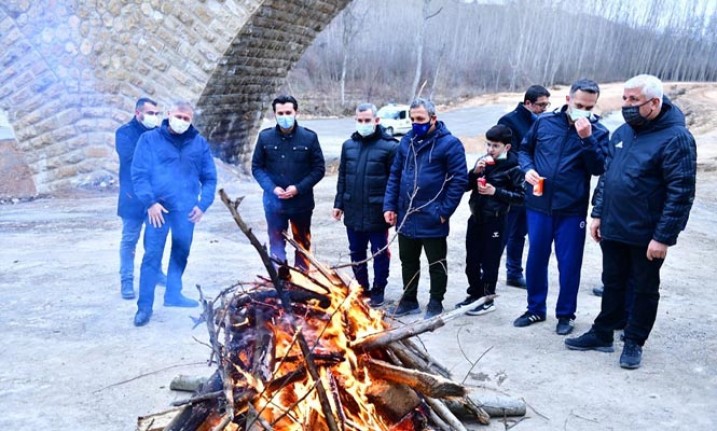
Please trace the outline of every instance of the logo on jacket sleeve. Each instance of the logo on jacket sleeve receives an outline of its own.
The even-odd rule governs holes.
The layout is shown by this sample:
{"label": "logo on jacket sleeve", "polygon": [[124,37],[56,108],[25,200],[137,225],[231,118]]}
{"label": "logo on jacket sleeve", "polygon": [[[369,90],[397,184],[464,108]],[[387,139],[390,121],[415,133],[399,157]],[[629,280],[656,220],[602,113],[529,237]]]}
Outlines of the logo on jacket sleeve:
{"label": "logo on jacket sleeve", "polygon": [[622,149],[623,147],[623,141],[621,141],[615,145],[615,149],[616,148]]}

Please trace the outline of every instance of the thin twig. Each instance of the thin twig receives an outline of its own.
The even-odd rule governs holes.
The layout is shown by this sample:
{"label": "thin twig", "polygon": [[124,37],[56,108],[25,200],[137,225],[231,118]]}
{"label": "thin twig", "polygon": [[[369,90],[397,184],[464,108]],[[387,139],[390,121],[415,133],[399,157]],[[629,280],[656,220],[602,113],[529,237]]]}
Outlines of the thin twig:
{"label": "thin twig", "polygon": [[187,366],[200,365],[206,364],[205,360],[200,362],[193,362],[189,363],[177,364],[169,366],[156,370],[144,373],[129,379],[114,383],[96,390],[92,392],[93,394],[98,393],[107,389],[125,384],[142,378],[175,368]]}

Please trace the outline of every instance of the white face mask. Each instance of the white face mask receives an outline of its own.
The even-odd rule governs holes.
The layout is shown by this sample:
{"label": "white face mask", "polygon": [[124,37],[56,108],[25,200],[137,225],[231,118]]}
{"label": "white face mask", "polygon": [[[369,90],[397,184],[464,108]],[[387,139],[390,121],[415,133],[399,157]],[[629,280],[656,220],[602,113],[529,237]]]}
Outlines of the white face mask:
{"label": "white face mask", "polygon": [[161,122],[159,115],[152,115],[144,113],[141,123],[146,128],[150,129],[158,127]]}
{"label": "white face mask", "polygon": [[362,137],[366,137],[371,135],[374,133],[376,128],[374,123],[362,123],[356,122],[356,130]]}
{"label": "white face mask", "polygon": [[569,115],[572,120],[572,121],[576,121],[580,118],[585,118],[590,119],[592,115],[591,111],[576,109],[578,108],[571,107],[569,111]]}
{"label": "white face mask", "polygon": [[188,130],[191,124],[192,123],[183,120],[172,116],[168,119],[171,130],[178,134],[182,134]]}
{"label": "white face mask", "polygon": [[508,151],[506,150],[496,157],[497,160],[503,160],[507,159],[508,155]]}

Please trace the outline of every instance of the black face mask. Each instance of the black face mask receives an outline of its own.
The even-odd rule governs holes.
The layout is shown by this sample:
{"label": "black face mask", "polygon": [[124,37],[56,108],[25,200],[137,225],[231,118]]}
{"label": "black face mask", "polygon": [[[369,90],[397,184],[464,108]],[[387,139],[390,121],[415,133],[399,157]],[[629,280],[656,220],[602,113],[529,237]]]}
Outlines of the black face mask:
{"label": "black face mask", "polygon": [[651,99],[639,105],[635,106],[622,106],[622,114],[625,122],[634,128],[638,128],[643,127],[647,124],[649,120],[641,115],[639,111],[640,108],[651,101]]}

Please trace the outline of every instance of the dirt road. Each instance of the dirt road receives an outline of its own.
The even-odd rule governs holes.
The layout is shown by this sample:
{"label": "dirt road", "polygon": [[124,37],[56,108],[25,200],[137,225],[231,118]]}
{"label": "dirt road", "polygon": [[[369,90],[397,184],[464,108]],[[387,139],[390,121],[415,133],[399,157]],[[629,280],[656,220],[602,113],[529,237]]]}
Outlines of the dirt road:
{"label": "dirt road", "polygon": [[[131,324],[136,304],[120,299],[118,265],[120,221],[115,214],[115,195],[81,194],[0,206],[0,293],[0,331],[3,340],[0,358],[0,429],[105,430],[134,430],[137,416],[166,409],[171,401],[186,396],[168,390],[170,378],[179,373],[207,374],[208,349],[193,339],[206,340],[205,327],[193,328],[189,316],[199,312],[161,307],[162,288],[158,288],[155,313],[149,326],[136,328]],[[566,351],[562,338],[554,333],[555,320],[550,311],[547,322],[524,328],[514,328],[511,321],[525,310],[525,291],[498,284],[497,312],[481,317],[463,317],[434,333],[421,337],[432,352],[462,381],[473,361],[488,351],[466,379],[468,384],[526,400],[530,407],[527,417],[514,430],[630,430],[634,429],[709,430],[717,429],[717,299],[716,234],[717,178],[711,172],[712,161],[701,158],[697,197],[688,227],[670,251],[662,273],[662,297],[655,329],[645,348],[643,367],[633,372],[618,367],[620,342],[614,354]],[[196,297],[193,286],[199,282],[210,296],[238,280],[251,280],[262,273],[261,263],[220,202],[215,203],[198,227],[185,277],[185,291]],[[313,230],[317,256],[330,264],[348,260],[344,227],[330,219],[336,176],[325,178],[318,187]],[[463,272],[465,225],[468,215],[468,202],[463,202],[452,220],[449,241],[449,289],[445,303],[449,307],[463,298],[466,284]],[[587,240],[576,331],[586,331],[599,309],[599,300],[589,292],[600,280],[600,255],[598,246]],[[261,234],[265,230],[259,187],[248,179],[236,179],[224,168],[221,183],[233,197],[247,195],[241,209],[247,221]],[[400,294],[400,267],[395,243],[387,299],[396,300]],[[556,265],[551,262],[549,308],[554,307],[557,290]],[[427,299],[428,274],[424,274],[419,289],[423,307]],[[496,419],[488,430],[506,429]],[[717,146],[713,139],[699,146]]]}

